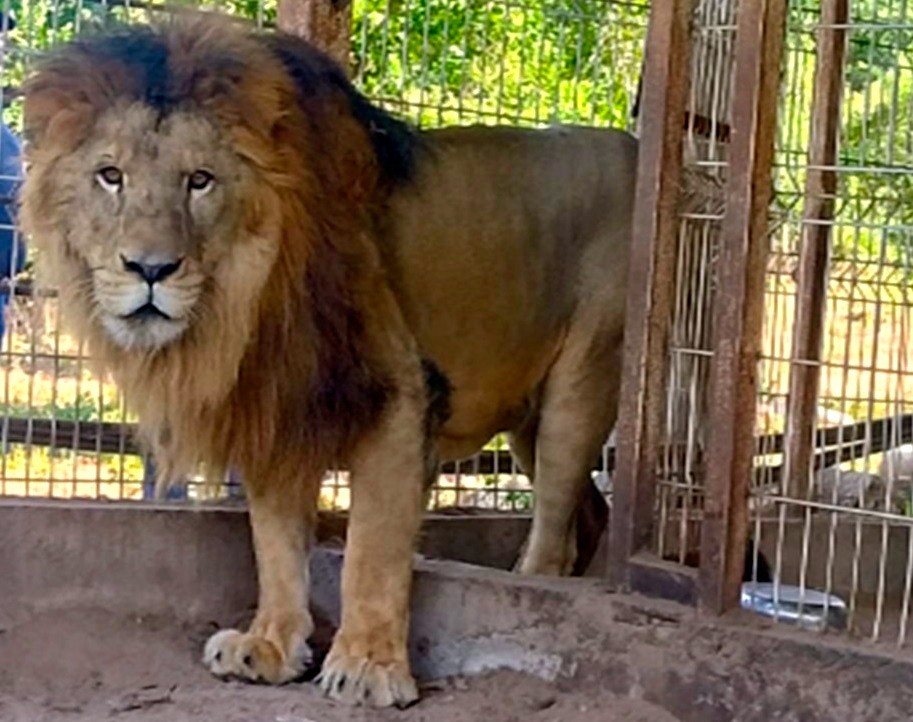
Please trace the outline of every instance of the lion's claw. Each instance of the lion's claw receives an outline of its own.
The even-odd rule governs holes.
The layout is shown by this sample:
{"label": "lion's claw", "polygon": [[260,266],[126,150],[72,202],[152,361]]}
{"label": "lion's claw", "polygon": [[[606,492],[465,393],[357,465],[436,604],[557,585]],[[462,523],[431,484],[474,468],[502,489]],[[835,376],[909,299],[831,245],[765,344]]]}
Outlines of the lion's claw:
{"label": "lion's claw", "polygon": [[236,678],[252,682],[260,682],[270,684],[282,684],[301,677],[311,659],[310,649],[303,642],[293,655],[286,655],[270,640],[250,634],[246,634],[234,629],[226,629],[216,633],[207,642],[204,649],[203,662],[214,675],[224,678]]}
{"label": "lion's claw", "polygon": [[405,708],[417,701],[419,696],[417,687],[406,663],[395,663],[383,664],[353,657],[331,653],[324,663],[322,671],[317,681],[324,693],[332,699],[351,705],[363,705],[377,707],[394,707]]}

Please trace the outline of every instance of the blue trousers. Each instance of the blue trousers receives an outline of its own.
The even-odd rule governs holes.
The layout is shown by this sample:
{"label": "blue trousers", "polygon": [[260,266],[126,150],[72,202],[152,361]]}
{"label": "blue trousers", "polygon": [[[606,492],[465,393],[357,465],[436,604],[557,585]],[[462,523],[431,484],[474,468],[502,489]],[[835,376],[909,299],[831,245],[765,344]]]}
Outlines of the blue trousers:
{"label": "blue trousers", "polygon": [[6,312],[10,297],[9,293],[0,293],[0,349],[3,349],[3,341],[5,334]]}

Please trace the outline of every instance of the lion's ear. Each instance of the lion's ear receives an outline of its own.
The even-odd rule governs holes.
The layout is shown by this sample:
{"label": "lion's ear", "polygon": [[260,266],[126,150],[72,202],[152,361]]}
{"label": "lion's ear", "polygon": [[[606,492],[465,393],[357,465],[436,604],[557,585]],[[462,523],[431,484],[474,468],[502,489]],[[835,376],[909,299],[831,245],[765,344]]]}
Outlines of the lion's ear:
{"label": "lion's ear", "polygon": [[138,78],[122,63],[95,56],[79,45],[64,48],[45,60],[34,75],[24,83],[24,118],[26,138],[33,144],[35,151],[42,152],[52,146],[63,151],[72,150],[84,140],[98,114],[124,97],[137,97]]}
{"label": "lion's ear", "polygon": [[79,91],[79,85],[53,72],[44,72],[35,77],[26,84],[24,91],[24,137],[30,148],[31,155],[48,149],[52,146],[64,152],[74,149],[80,144],[89,130],[94,116],[93,107]]}
{"label": "lion's ear", "polygon": [[26,88],[24,103],[24,138],[31,154],[44,147],[53,121],[66,111],[67,103],[63,94],[49,89],[45,89],[36,84],[36,86]]}

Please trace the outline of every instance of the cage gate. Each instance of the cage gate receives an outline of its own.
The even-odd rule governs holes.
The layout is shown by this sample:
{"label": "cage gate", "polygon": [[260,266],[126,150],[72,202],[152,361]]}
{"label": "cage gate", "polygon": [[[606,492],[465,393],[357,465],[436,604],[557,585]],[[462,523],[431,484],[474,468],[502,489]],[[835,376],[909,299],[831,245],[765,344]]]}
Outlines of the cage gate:
{"label": "cage gate", "polygon": [[[637,236],[646,240],[633,265],[612,528],[612,569],[616,581],[638,590],[695,602],[716,613],[738,606],[742,585],[768,566],[775,596],[787,588],[843,605],[850,633],[906,646],[913,572],[913,423],[910,406],[913,375],[909,366],[911,233],[908,210],[913,139],[908,120],[913,97],[912,24],[907,3],[825,0],[819,3],[683,3],[653,5],[641,105],[643,160],[638,186]],[[713,172],[725,188],[723,213],[706,216],[674,210],[675,189],[693,166]],[[729,54],[731,77],[716,71],[717,85],[707,85],[706,62]],[[700,235],[693,223],[711,220]]]}
{"label": "cage gate", "polygon": [[[757,354],[763,305],[763,278],[777,103],[786,11],[786,2],[737,3],[695,3],[684,1],[653,5],[646,52],[640,162],[634,236],[638,241],[632,266],[626,335],[624,382],[619,413],[618,465],[612,523],[612,568],[615,581],[637,590],[694,602],[718,612],[738,604],[747,538],[747,491],[752,459]],[[682,227],[678,208],[685,148],[692,164],[712,170],[726,191],[724,214],[684,219],[685,223],[703,220],[706,228]],[[686,421],[675,434],[676,400],[667,393],[685,354],[691,357],[691,370],[686,376]],[[708,84],[708,49],[724,72]],[[699,573],[685,563],[695,555],[699,554]],[[678,533],[669,534],[667,527],[674,516]],[[699,545],[695,545],[694,522],[700,527]],[[694,281],[700,283],[692,294],[687,286]]]}

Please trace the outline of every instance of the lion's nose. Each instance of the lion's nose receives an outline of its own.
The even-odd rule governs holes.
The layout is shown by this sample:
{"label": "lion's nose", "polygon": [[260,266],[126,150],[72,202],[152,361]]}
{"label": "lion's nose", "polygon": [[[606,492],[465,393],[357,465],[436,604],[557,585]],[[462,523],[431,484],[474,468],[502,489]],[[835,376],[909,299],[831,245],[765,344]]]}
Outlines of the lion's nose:
{"label": "lion's nose", "polygon": [[121,257],[125,270],[134,273],[138,275],[151,285],[164,280],[175,273],[181,266],[183,259],[179,258],[173,261],[164,263],[151,263],[135,260],[131,260],[122,255]]}

